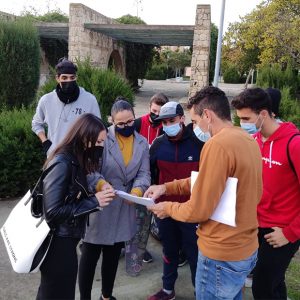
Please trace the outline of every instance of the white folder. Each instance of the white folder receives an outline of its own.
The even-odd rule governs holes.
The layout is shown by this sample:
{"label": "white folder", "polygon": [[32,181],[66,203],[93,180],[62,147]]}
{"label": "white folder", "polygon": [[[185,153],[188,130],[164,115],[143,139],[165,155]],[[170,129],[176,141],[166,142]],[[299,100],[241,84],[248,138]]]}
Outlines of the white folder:
{"label": "white folder", "polygon": [[[238,179],[233,177],[229,177],[226,182],[225,189],[215,210],[209,219],[231,226],[236,227],[236,220],[235,222],[236,214],[236,203],[237,185]],[[191,173],[191,192],[199,172],[193,171]]]}

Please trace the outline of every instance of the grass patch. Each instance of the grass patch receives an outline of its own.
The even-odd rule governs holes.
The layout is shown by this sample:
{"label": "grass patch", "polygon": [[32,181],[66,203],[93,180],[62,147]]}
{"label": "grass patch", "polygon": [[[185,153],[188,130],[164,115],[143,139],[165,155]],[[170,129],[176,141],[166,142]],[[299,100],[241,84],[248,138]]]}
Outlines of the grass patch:
{"label": "grass patch", "polygon": [[289,298],[293,300],[300,300],[300,253],[299,250],[291,262],[288,269],[286,273],[286,282],[288,293]]}

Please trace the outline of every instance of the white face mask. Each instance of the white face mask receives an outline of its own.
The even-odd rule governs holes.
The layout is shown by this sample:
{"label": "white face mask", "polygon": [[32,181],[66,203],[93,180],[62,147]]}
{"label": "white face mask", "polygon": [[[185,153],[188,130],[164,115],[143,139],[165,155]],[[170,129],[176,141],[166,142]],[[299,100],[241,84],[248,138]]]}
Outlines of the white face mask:
{"label": "white face mask", "polygon": [[196,136],[200,141],[204,142],[208,141],[211,137],[210,133],[208,132],[210,131],[205,132],[204,133],[198,125],[196,126],[195,126],[193,130],[195,135],[196,135]]}

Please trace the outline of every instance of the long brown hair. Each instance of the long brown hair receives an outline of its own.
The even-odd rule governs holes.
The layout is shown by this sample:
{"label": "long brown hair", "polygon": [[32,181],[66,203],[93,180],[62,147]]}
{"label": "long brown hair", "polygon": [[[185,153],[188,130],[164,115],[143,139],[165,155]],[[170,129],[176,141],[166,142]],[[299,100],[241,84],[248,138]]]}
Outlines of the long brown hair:
{"label": "long brown hair", "polygon": [[55,155],[62,153],[69,153],[74,155],[77,159],[79,163],[82,168],[86,173],[90,173],[97,170],[99,167],[99,162],[95,159],[87,157],[85,149],[90,142],[92,150],[94,148],[98,138],[100,132],[107,129],[102,120],[96,116],[90,113],[86,113],[79,117],[72,126],[67,133],[63,140],[49,156],[44,165],[44,169],[46,168],[49,162],[53,159]]}

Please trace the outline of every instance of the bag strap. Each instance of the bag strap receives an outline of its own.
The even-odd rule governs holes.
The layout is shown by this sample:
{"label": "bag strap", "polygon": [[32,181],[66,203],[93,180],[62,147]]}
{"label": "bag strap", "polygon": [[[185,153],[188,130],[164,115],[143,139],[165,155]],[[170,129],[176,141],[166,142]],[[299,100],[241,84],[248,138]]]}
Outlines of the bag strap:
{"label": "bag strap", "polygon": [[37,182],[32,190],[32,192],[31,192],[32,194],[41,183],[46,176],[54,167],[55,166],[59,163],[57,162],[53,164],[49,167],[42,171],[42,173],[39,178]]}
{"label": "bag strap", "polygon": [[292,135],[288,141],[287,144],[287,155],[289,163],[291,168],[297,177],[297,174],[293,163],[290,156],[289,149],[289,145],[293,138],[296,136],[300,135],[300,133],[295,133],[297,134]]}
{"label": "bag strap", "polygon": [[[42,171],[41,175],[40,176],[35,185],[31,191],[31,196],[35,193],[36,190],[41,188],[41,184],[46,175],[47,175],[58,162],[55,163],[48,168]],[[31,199],[31,198],[30,196],[29,199],[23,204],[27,205],[28,203]],[[40,189],[38,192],[42,192]]]}

